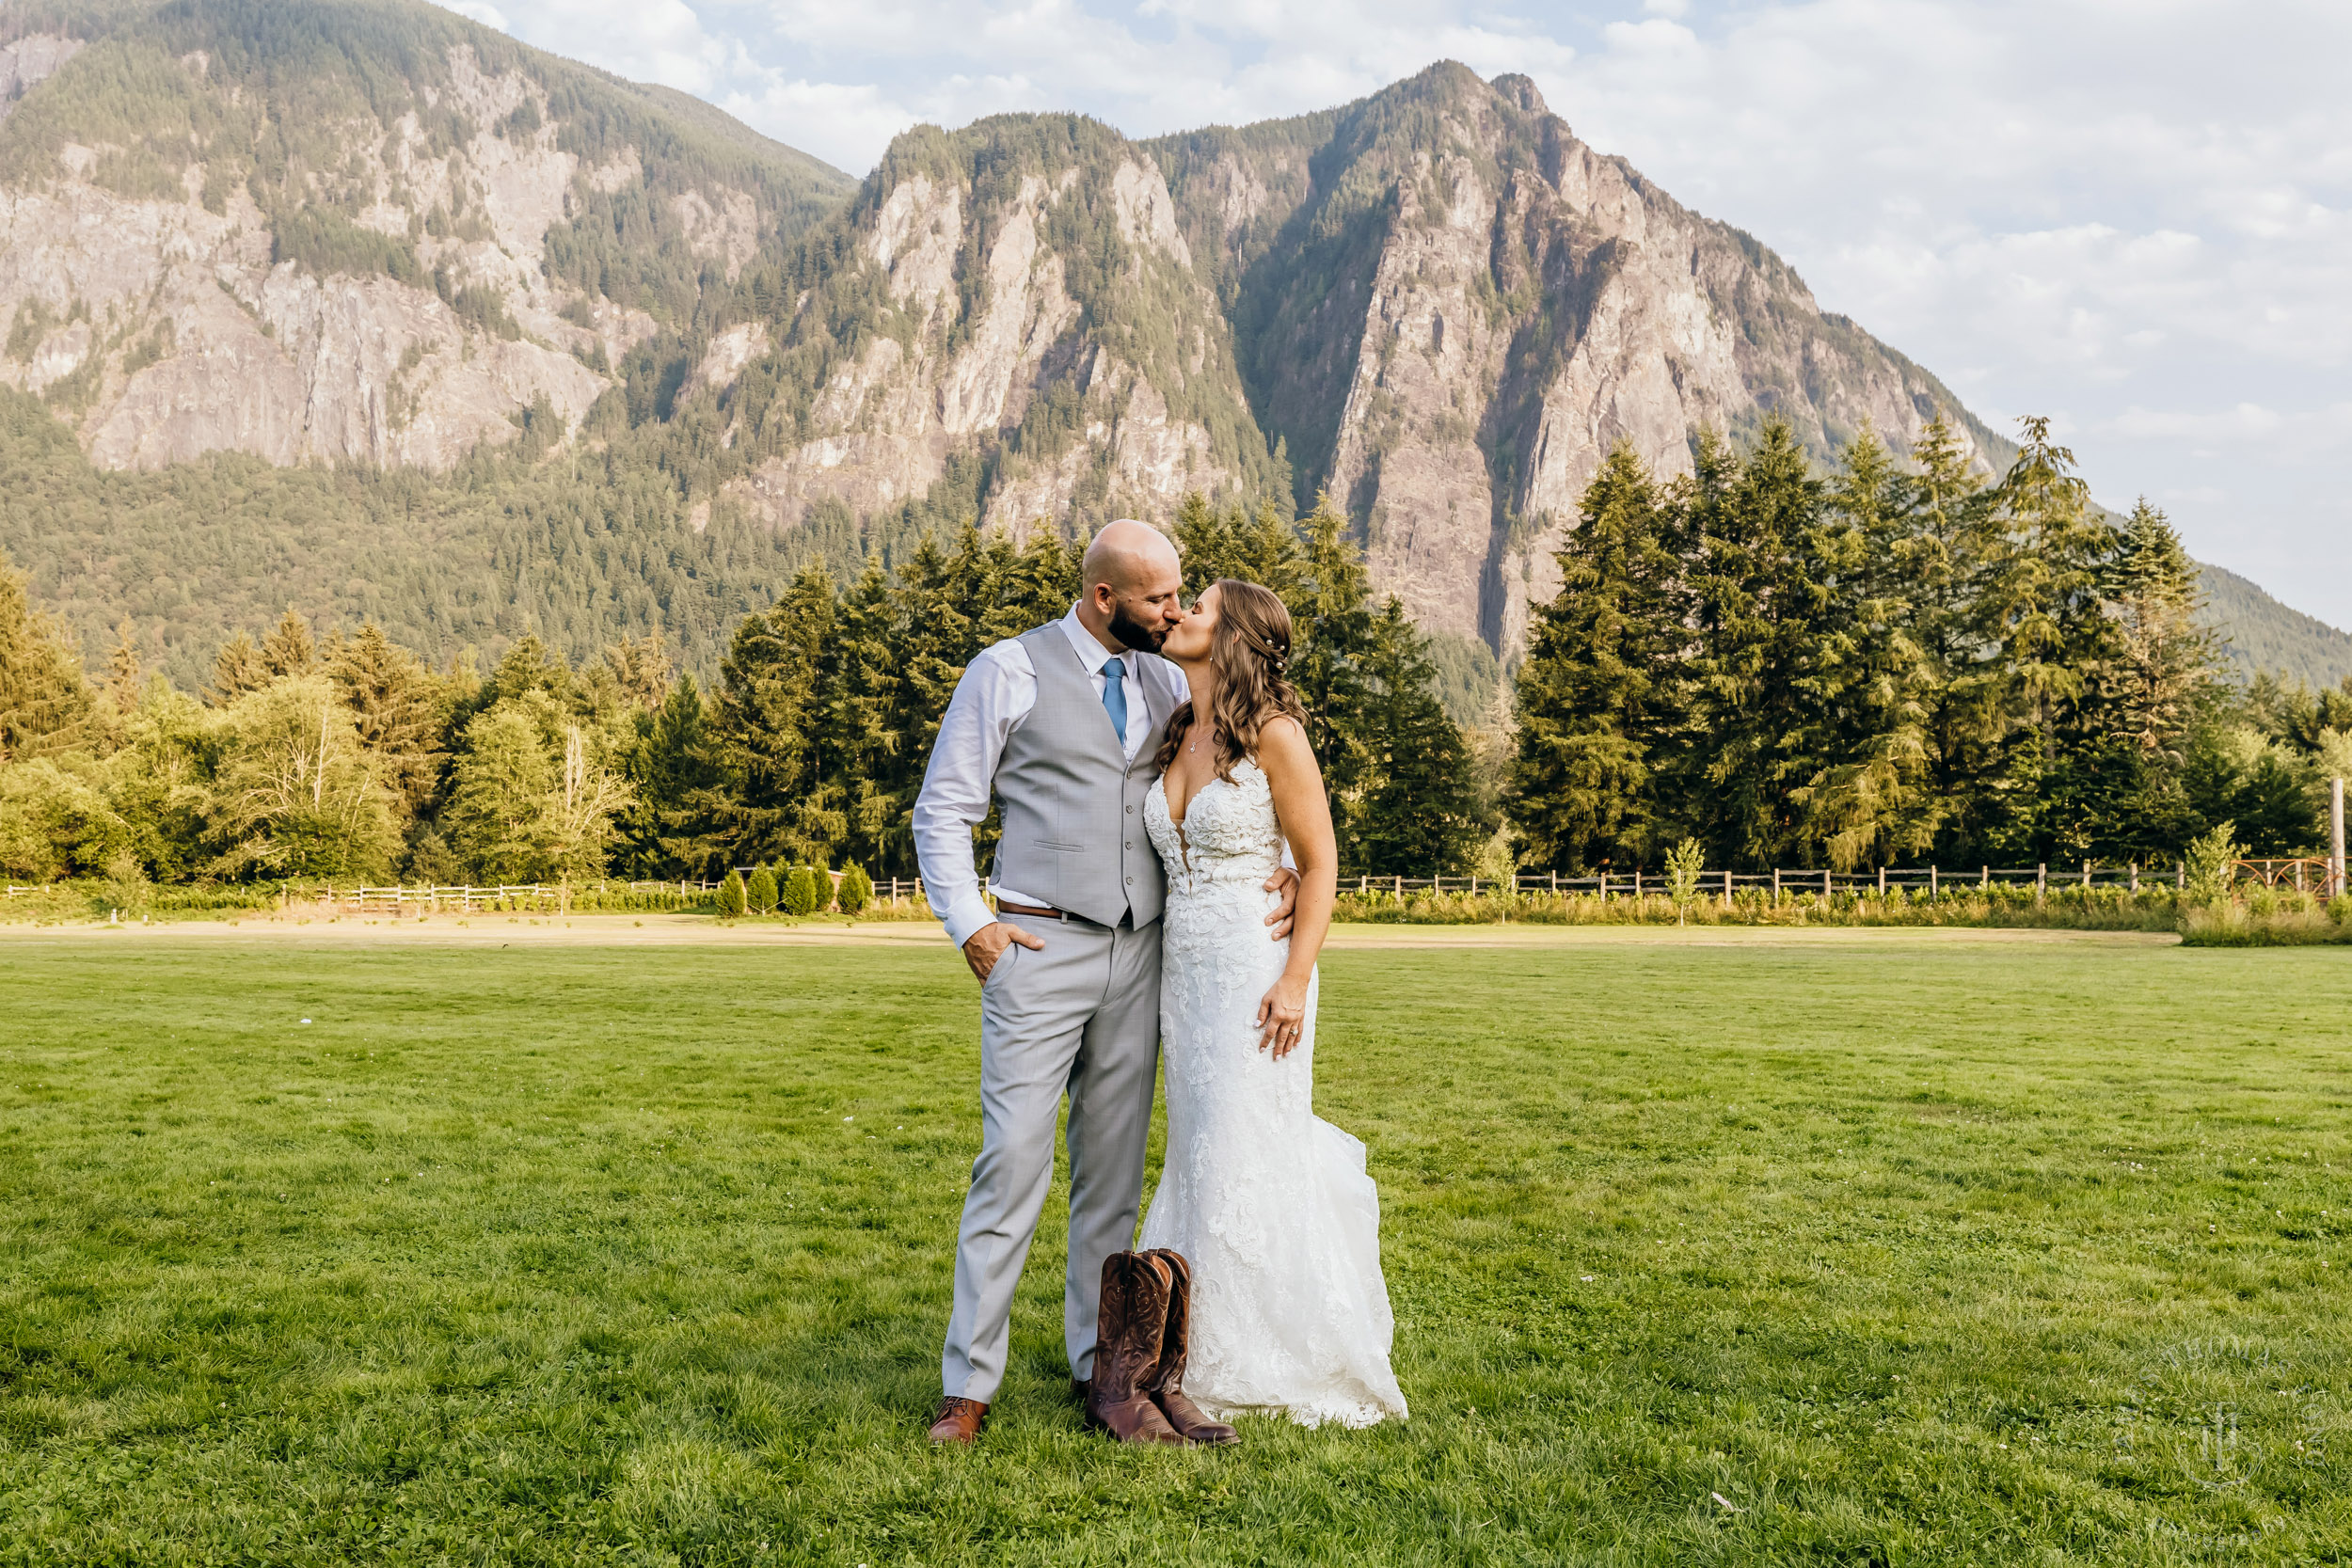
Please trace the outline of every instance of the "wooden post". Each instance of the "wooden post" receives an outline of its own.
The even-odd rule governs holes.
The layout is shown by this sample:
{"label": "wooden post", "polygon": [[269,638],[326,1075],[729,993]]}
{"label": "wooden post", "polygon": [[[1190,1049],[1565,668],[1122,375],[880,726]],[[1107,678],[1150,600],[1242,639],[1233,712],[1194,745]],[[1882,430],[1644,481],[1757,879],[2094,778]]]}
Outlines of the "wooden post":
{"label": "wooden post", "polygon": [[2082,884],[2087,890],[2091,884],[2091,870],[2092,863],[2087,860],[2083,863]]}
{"label": "wooden post", "polygon": [[1782,878],[1780,870],[1776,865],[1772,872],[1773,898],[1775,906],[1781,901],[1783,895]]}
{"label": "wooden post", "polygon": [[1637,866],[1634,876],[1634,895],[1638,900],[1642,896],[1643,889],[1642,870]]}
{"label": "wooden post", "polygon": [[1470,879],[1470,895],[1474,897],[1478,891],[1478,879],[1474,872]]}
{"label": "wooden post", "polygon": [[2037,871],[2037,906],[2041,905],[2046,897],[2047,873],[2047,863],[2038,863]]}
{"label": "wooden post", "polygon": [[1733,906],[1733,875],[1727,868],[1723,874],[1723,897],[1724,906],[1727,910]]}
{"label": "wooden post", "polygon": [[1826,867],[1823,872],[1823,885],[1822,892],[1825,902],[1833,896],[1832,871]]}
{"label": "wooden post", "polygon": [[2344,894],[2346,878],[2344,812],[2344,782],[2340,776],[2330,780],[2330,806],[2331,827],[2329,872],[2329,898],[2340,897]]}
{"label": "wooden post", "polygon": [[1368,892],[1368,874],[1359,875],[1359,895]]}
{"label": "wooden post", "polygon": [[1556,869],[1549,871],[1550,889],[1551,893],[1556,895],[1558,889],[1558,875]]}
{"label": "wooden post", "polygon": [[2176,861],[2176,891],[2185,891],[2185,861]]}
{"label": "wooden post", "polygon": [[1877,875],[1878,894],[1883,899],[1886,892],[1886,868],[1883,863],[1878,869]]}
{"label": "wooden post", "polygon": [[1940,897],[1940,883],[1938,867],[1931,863],[1931,902],[1937,901]]}
{"label": "wooden post", "polygon": [[1981,867],[1980,876],[1980,888],[1989,889],[1990,882],[1989,864]]}
{"label": "wooden post", "polygon": [[1604,869],[1599,875],[1598,885],[1598,893],[1601,899],[1605,901],[1608,896],[1608,875]]}
{"label": "wooden post", "polygon": [[2136,896],[2139,890],[2138,871],[2136,860],[2129,863],[2130,890]]}

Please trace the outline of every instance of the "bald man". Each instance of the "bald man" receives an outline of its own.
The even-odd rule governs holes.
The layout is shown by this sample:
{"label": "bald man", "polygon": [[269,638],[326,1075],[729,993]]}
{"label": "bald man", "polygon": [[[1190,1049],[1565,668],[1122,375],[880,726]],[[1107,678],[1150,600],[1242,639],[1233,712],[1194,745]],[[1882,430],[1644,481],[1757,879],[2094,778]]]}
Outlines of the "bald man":
{"label": "bald man", "polygon": [[[953,1307],[943,1354],[944,1402],[930,1433],[936,1443],[974,1442],[1006,1372],[1011,1302],[1051,1180],[1057,1109],[1066,1093],[1072,1178],[1064,1336],[1073,1381],[1091,1379],[1104,1259],[1133,1244],[1157,1065],[1163,872],[1141,816],[1168,720],[1189,697],[1184,675],[1156,652],[1184,613],[1180,557],[1165,534],[1128,518],[1103,528],[1084,556],[1082,595],[1064,618],[983,650],[963,672],[941,725],[912,820],[926,889],[981,988],[981,1143],[959,1233]],[[976,873],[972,834],[994,798],[1002,832],[989,882],[991,911]],[[1296,879],[1285,870],[1271,884],[1286,891],[1270,936],[1287,935]]]}

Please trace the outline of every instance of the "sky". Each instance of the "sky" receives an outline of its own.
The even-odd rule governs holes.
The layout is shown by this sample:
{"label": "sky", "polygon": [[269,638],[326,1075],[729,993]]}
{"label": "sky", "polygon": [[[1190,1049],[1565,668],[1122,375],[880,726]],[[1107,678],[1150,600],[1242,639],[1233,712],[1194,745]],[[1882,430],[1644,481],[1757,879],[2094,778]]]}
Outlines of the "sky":
{"label": "sky", "polygon": [[1818,297],[1931,370],[1998,429],[2031,412],[2050,415],[2101,501],[2123,509],[2142,495],[2169,514],[2196,555],[2249,576],[2295,608],[2352,628],[2352,101],[2342,73],[2352,54],[2352,7],[2342,0],[1616,0],[1545,5],[1425,0],[464,0],[453,8],[548,50],[701,96],[773,137],[863,175],[900,129],[1018,110],[1080,110],[1135,135],[1273,118],[1342,103],[1449,56],[1485,74],[1525,72],[1581,139],[1631,164],[1691,208],[1743,228],[1792,262]]}

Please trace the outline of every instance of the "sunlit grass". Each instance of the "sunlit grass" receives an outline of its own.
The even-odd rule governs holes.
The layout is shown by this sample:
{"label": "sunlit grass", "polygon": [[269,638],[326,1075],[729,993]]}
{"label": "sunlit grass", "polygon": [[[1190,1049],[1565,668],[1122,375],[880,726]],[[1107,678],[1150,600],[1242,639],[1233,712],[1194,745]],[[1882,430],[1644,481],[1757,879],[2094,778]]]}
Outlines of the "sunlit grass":
{"label": "sunlit grass", "polygon": [[0,960],[0,1561],[826,1562],[2305,1561],[2352,1553],[2352,1339],[2341,1243],[2348,1163],[2346,969],[2336,951],[2187,951],[2121,939],[1861,932],[1853,942],[1663,931],[1499,947],[1340,951],[1327,958],[1318,1108],[1371,1145],[1411,1422],[1355,1434],[1250,1422],[1239,1452],[1124,1452],[1081,1431],[1060,1360],[1058,1194],[1024,1284],[1011,1378],[977,1452],[927,1450],[956,1215],[976,1136],[973,988],[947,949],[373,949],[17,939]]}

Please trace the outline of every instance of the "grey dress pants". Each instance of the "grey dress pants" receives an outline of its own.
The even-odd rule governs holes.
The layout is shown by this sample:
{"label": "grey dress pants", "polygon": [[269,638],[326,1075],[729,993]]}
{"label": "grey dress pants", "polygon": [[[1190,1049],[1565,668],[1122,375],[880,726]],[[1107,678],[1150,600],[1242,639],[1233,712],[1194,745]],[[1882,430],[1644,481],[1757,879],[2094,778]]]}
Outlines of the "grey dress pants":
{"label": "grey dress pants", "polygon": [[1041,951],[1009,945],[982,986],[981,1145],[959,1230],[953,1307],[943,1354],[944,1391],[983,1402],[993,1402],[1007,1367],[1011,1303],[1052,1179],[1057,1112],[1066,1092],[1071,1185],[1064,1335],[1073,1376],[1091,1376],[1104,1259],[1132,1245],[1140,1198],[1158,1055],[1161,930],[1156,921],[1141,928],[1009,916],[1009,921],[1042,940]]}

